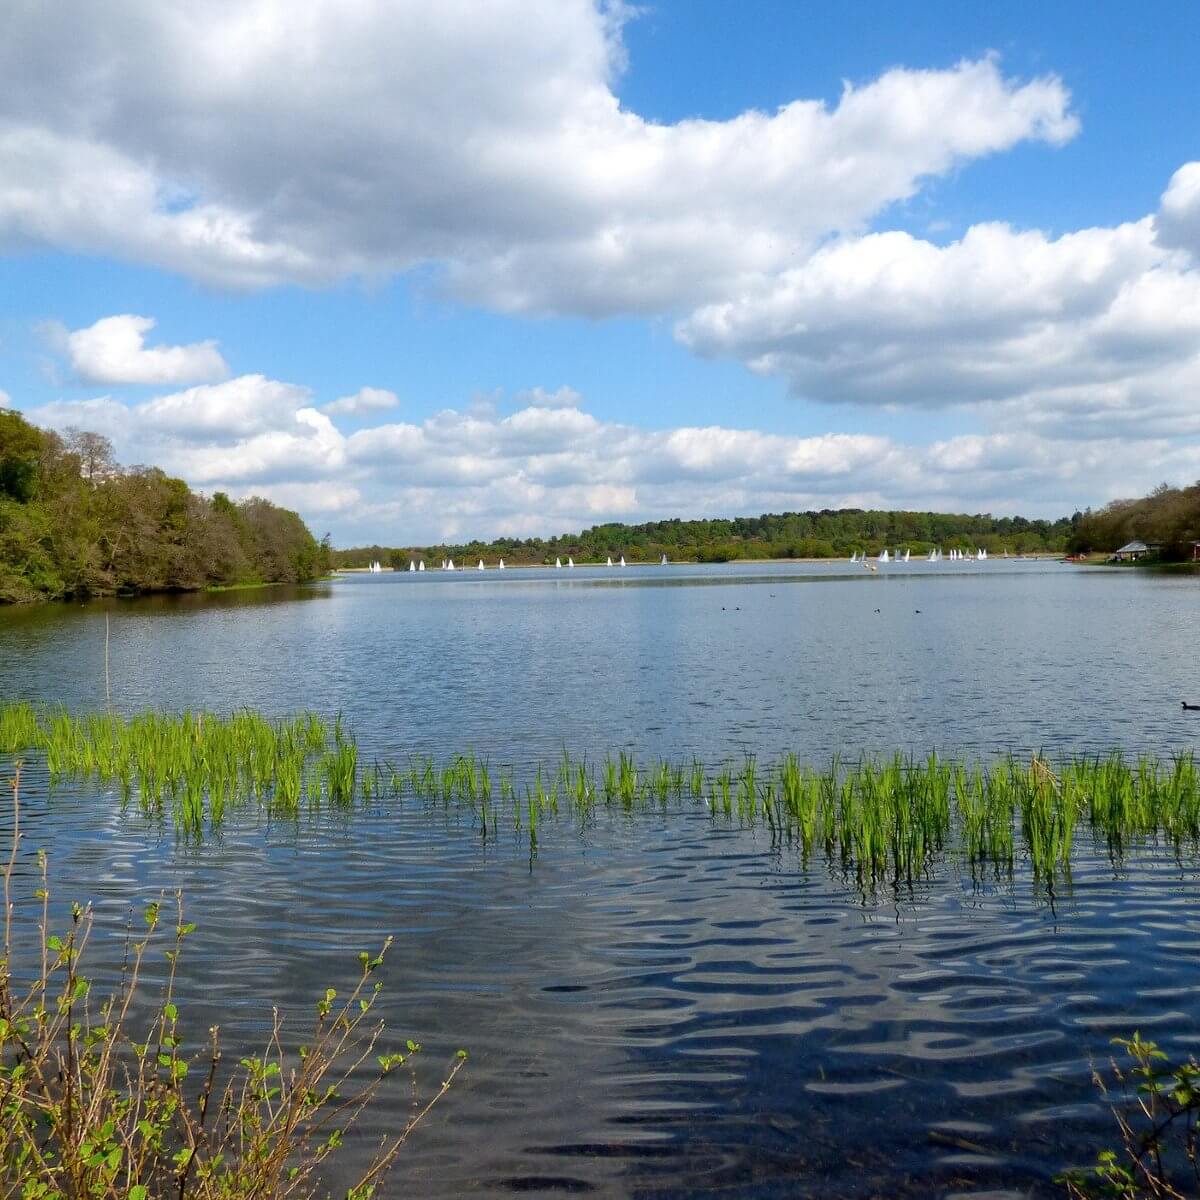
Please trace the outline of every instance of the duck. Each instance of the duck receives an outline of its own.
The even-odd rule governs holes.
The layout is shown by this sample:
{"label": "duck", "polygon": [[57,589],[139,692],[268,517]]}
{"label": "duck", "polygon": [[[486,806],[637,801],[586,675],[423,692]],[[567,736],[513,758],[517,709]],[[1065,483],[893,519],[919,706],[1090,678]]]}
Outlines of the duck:
{"label": "duck", "polygon": [[1182,709],[1189,711],[1200,711],[1200,704],[1190,704],[1186,701],[1181,701]]}

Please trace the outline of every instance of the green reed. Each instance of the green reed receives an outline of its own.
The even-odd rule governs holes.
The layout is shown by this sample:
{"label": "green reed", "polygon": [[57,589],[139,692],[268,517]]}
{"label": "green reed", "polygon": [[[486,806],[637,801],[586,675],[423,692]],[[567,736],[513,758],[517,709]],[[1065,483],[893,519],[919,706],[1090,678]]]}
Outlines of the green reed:
{"label": "green reed", "polygon": [[565,752],[552,768],[493,769],[486,760],[466,753],[441,764],[428,755],[414,755],[405,767],[389,763],[361,767],[356,740],[340,718],[331,724],[312,712],[275,720],[251,711],[83,715],[16,702],[0,705],[0,754],[42,756],[52,779],[96,780],[118,789],[124,801],[196,838],[244,806],[277,817],[296,817],[301,810],[408,799],[470,813],[483,837],[497,836],[502,818],[536,849],[541,825],[564,809],[582,819],[604,808],[635,813],[672,804],[699,807],[711,820],[763,827],[774,842],[794,846],[804,862],[817,855],[860,886],[911,883],[949,856],[975,874],[1008,875],[1025,863],[1040,887],[1069,877],[1075,839],[1087,835],[1116,861],[1130,845],[1154,840],[1181,854],[1200,846],[1200,774],[1190,753],[1162,761],[1149,756],[1074,757],[1052,765],[1038,756],[1025,763],[1009,757],[987,764],[899,755],[814,767],[789,754],[770,764],[747,755],[739,764],[658,761],[646,766],[625,750],[598,765]]}

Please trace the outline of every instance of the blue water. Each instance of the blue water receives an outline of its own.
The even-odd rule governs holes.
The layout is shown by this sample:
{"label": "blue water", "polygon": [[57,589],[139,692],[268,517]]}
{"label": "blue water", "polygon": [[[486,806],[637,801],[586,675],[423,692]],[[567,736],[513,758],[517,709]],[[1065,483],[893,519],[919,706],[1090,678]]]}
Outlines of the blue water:
{"label": "blue water", "polygon": [[[462,813],[386,801],[355,815],[272,822],[246,814],[197,847],[86,787],[54,792],[34,767],[25,786],[26,848],[48,847],[55,893],[96,903],[100,953],[117,948],[130,901],[181,886],[199,927],[182,979],[193,1031],[219,1018],[229,1038],[249,1046],[264,1035],[274,1002],[304,1028],[314,995],[351,977],[355,952],[395,933],[382,1012],[390,1028],[424,1043],[415,1083],[427,1095],[458,1046],[471,1049],[470,1066],[413,1139],[384,1195],[539,1194],[786,1196],[1059,1195],[1053,1175],[1115,1137],[1089,1077],[1114,1036],[1139,1029],[1178,1055],[1199,1049],[1200,992],[1197,863],[1158,846],[1137,847],[1121,865],[1081,836],[1071,881],[1049,896],[1019,863],[1012,879],[980,882],[951,858],[910,888],[864,897],[827,867],[688,803],[633,817],[603,813],[582,828],[568,816],[542,826],[536,856],[515,832],[485,842]],[[895,748],[976,752],[1190,749],[1197,731],[1178,701],[1199,698],[1200,579],[995,560],[984,564],[891,566],[874,575],[845,564],[351,576],[309,588],[0,611],[0,692],[88,708],[103,705],[105,617],[114,705],[344,711],[368,757],[473,749],[500,764],[622,749],[686,760],[794,751],[813,759]],[[346,1171],[411,1110],[407,1082],[381,1099],[342,1159]]]}

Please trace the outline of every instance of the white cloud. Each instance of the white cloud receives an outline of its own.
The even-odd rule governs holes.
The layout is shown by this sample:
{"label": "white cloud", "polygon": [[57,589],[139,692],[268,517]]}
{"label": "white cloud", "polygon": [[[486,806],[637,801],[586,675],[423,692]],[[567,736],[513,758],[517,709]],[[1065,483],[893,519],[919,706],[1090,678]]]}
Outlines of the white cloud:
{"label": "white cloud", "polygon": [[1120,226],[1084,230],[1055,239],[999,224],[973,226],[960,240],[941,247],[897,231],[837,240],[797,266],[745,288],[737,298],[701,308],[676,328],[682,341],[700,354],[734,357],[760,373],[782,375],[797,394],[814,400],[892,407],[942,408],[999,404],[1065,434],[1081,419],[1123,434],[1153,412],[1162,433],[1195,431],[1195,382],[1200,376],[1200,274],[1156,241],[1153,218]]}
{"label": "white cloud", "polygon": [[297,411],[311,404],[311,392],[306,388],[273,380],[257,374],[238,377],[219,384],[202,385],[155,398],[136,407],[137,416],[153,430],[197,441],[213,438],[231,441],[278,429],[281,423],[291,422]]}
{"label": "white cloud", "polygon": [[11,398],[7,392],[0,388],[0,409],[11,407]]}
{"label": "white cloud", "polygon": [[363,387],[356,393],[340,397],[332,402],[323,406],[323,412],[334,415],[351,415],[388,410],[395,407],[400,403],[395,393],[389,390],[371,387]]}
{"label": "white cloud", "polygon": [[1188,162],[1175,172],[1162,199],[1157,221],[1158,236],[1163,245],[1187,250],[1200,261],[1200,162]]}
{"label": "white cloud", "polygon": [[516,400],[531,407],[548,408],[576,408],[582,403],[583,397],[579,392],[569,386],[562,386],[551,392],[539,386],[519,393]]}
{"label": "white cloud", "polygon": [[224,379],[229,373],[215,341],[210,340],[188,345],[147,347],[144,338],[157,324],[152,318],[127,314],[105,317],[89,327],[62,334],[62,345],[76,374],[85,382],[107,384],[148,384],[171,385]]}
{"label": "white cloud", "polygon": [[1056,77],[1014,81],[989,57],[940,70],[897,69],[844,91],[836,105],[800,98],[772,112],[749,111],[729,120],[655,123],[621,107],[612,85],[624,62],[620,25],[625,7],[593,0],[351,0],[312,0],[300,13],[273,0],[199,0],[183,8],[146,0],[66,0],[56,5],[19,5],[7,15],[0,57],[0,240],[111,254],[236,287],[394,273],[422,263],[443,267],[457,293],[504,310],[598,313],[673,310],[718,297],[750,273],[776,270],[832,232],[853,232],[933,176],[1030,139],[1058,146],[1077,132],[1067,91]]}

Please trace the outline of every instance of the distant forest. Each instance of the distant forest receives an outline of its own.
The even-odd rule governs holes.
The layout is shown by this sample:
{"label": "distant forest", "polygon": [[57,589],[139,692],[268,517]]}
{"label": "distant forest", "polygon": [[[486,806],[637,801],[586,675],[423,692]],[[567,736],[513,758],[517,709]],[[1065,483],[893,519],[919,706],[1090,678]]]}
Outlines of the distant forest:
{"label": "distant forest", "polygon": [[420,559],[437,566],[444,557],[471,564],[481,558],[492,565],[502,556],[508,564],[552,564],[555,558],[571,556],[578,562],[595,562],[622,555],[630,562],[658,561],[664,553],[672,560],[722,562],[744,559],[848,557],[854,551],[876,554],[885,547],[921,554],[932,548],[973,550],[984,547],[990,554],[1063,552],[1081,514],[1051,522],[1014,517],[875,510],[846,509],[787,513],[713,520],[667,520],[634,525],[609,523],[551,538],[499,538],[493,541],[401,547],[367,546],[333,551],[333,562],[336,567],[366,567],[372,562],[405,570],[411,560]]}
{"label": "distant forest", "polygon": [[298,514],[257,498],[236,503],[220,492],[208,498],[192,492],[184,482],[152,467],[119,468],[108,440],[94,433],[71,431],[62,436],[34,427],[13,410],[0,409],[0,603],[79,596],[198,590],[209,586],[305,581],[329,572],[329,544],[316,541]]}
{"label": "distant forest", "polygon": [[1078,552],[1094,551],[1111,552],[1136,539],[1160,547],[1159,558],[1168,561],[1183,561],[1192,559],[1192,544],[1200,539],[1200,482],[1187,487],[1172,487],[1164,483],[1144,498],[1114,501],[1100,510],[1083,514],[1069,539],[1069,549]]}

